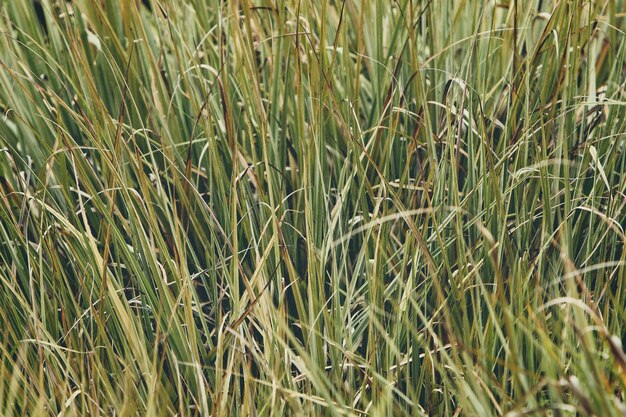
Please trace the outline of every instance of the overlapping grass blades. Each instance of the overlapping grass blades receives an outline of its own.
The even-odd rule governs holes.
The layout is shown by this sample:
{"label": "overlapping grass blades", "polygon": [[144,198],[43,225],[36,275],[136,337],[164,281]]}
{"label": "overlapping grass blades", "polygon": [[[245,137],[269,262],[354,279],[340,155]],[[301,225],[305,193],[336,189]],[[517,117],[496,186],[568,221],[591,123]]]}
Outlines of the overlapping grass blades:
{"label": "overlapping grass blades", "polygon": [[0,416],[172,415],[267,416],[298,415],[327,416],[622,416],[626,365],[624,352],[626,204],[626,5],[625,1],[303,0],[143,0],[5,0],[0,5]]}

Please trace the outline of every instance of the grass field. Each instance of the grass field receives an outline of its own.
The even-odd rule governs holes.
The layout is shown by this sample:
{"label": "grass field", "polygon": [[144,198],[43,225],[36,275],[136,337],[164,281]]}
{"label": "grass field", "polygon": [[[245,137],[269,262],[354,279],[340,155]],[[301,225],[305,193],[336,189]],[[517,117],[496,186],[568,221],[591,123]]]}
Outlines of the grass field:
{"label": "grass field", "polygon": [[0,0],[0,417],[17,416],[497,416],[606,417],[626,415],[626,39],[626,0]]}

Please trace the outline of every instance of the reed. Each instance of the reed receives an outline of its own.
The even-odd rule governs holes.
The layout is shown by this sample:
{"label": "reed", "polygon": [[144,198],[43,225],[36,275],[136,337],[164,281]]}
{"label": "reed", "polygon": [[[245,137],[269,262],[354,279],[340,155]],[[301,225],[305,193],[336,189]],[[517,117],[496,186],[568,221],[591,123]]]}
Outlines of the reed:
{"label": "reed", "polygon": [[622,0],[271,0],[71,0],[0,0],[0,416],[480,416],[624,416],[626,286],[626,3]]}

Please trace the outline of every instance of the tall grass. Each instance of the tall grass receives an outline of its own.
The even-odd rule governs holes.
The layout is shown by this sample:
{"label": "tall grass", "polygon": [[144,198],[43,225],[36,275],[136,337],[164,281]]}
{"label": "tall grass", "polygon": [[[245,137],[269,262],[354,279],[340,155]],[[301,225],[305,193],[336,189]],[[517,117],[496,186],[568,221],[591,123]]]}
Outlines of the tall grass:
{"label": "tall grass", "polygon": [[508,416],[624,416],[626,379],[626,251],[626,3],[621,0],[312,0],[101,0],[0,0],[0,415],[5,416]]}

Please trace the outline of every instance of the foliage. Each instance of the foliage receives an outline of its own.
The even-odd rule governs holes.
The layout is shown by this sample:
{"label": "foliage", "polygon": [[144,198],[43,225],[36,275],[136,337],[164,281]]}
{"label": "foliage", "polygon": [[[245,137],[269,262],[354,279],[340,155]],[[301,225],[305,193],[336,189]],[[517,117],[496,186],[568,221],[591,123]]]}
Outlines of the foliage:
{"label": "foliage", "polygon": [[0,333],[0,416],[196,416],[365,416],[623,416],[626,361],[621,342],[626,338],[626,233],[626,3],[622,0],[234,0],[0,0]]}

